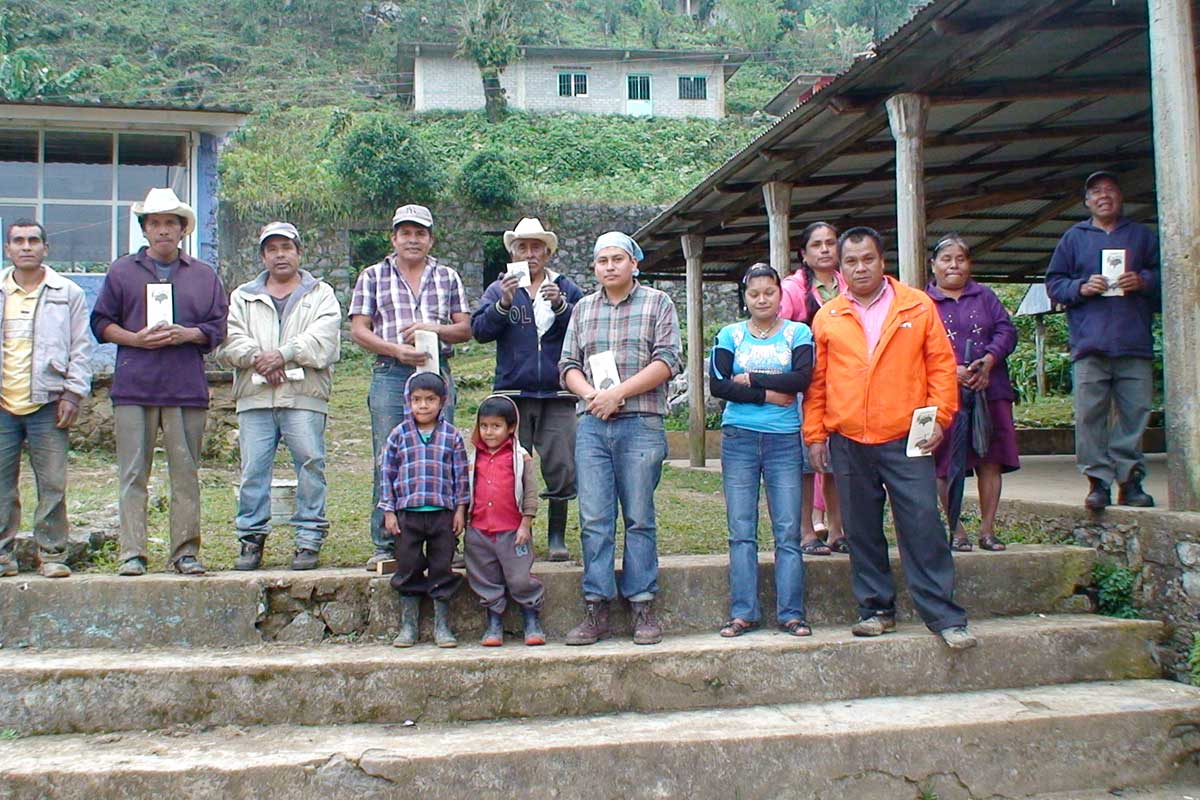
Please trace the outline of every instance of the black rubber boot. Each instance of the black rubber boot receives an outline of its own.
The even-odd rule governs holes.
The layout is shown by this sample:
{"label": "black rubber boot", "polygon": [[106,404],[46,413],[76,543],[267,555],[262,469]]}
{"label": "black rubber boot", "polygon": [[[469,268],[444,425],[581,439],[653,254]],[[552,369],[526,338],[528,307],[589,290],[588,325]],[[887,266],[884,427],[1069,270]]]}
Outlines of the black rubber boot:
{"label": "black rubber boot", "polygon": [[549,507],[548,536],[549,562],[562,562],[569,560],[569,553],[565,541],[565,530],[567,519],[568,501],[562,500],[549,500]]}
{"label": "black rubber boot", "polygon": [[401,621],[399,633],[392,643],[394,647],[412,647],[417,641],[418,635],[420,596],[401,595],[400,599],[401,609]]}
{"label": "black rubber boot", "polygon": [[531,608],[522,608],[524,624],[524,641],[527,646],[537,646],[544,645],[546,641],[545,634],[540,624],[539,612]]}
{"label": "black rubber boot", "polygon": [[502,615],[490,610],[486,612],[487,620],[487,627],[481,639],[481,645],[487,647],[498,647],[503,645],[503,634]]}
{"label": "black rubber boot", "polygon": [[448,600],[434,600],[434,606],[435,611],[434,632],[435,644],[440,648],[453,648],[457,646],[457,639],[450,626],[449,620],[450,616]]}
{"label": "black rubber boot", "polygon": [[261,563],[267,534],[254,534],[241,538],[241,553],[235,560],[234,569],[245,571],[258,569]]}

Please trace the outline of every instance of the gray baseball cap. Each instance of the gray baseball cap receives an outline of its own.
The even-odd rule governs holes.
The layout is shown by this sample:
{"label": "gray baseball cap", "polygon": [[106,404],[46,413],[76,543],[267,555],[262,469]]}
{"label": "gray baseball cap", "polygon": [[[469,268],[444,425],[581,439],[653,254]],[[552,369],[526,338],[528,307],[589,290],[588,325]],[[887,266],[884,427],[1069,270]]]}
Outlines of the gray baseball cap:
{"label": "gray baseball cap", "polygon": [[302,245],[299,233],[296,227],[290,223],[279,221],[275,221],[269,223],[262,227],[259,236],[259,244],[260,249],[267,239],[273,236],[281,236],[289,239],[295,242],[298,248]]}
{"label": "gray baseball cap", "polygon": [[1090,174],[1086,179],[1084,185],[1085,192],[1089,189],[1094,182],[1100,179],[1105,178],[1111,180],[1119,186],[1120,182],[1119,176],[1114,172],[1107,170],[1099,170]]}
{"label": "gray baseball cap", "polygon": [[432,228],[433,224],[433,219],[430,211],[427,207],[416,204],[407,204],[396,209],[392,220],[392,227],[393,229],[400,224],[406,222],[418,224],[427,228]]}

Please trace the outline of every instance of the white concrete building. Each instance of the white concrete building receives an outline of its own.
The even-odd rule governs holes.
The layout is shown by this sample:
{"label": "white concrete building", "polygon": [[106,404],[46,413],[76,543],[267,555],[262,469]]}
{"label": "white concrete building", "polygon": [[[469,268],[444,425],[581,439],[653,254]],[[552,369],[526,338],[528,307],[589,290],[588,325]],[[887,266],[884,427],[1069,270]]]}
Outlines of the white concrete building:
{"label": "white concrete building", "polygon": [[[530,47],[522,47],[520,59],[505,69],[500,80],[511,109],[538,112],[576,112],[649,116],[722,118],[725,114],[725,84],[746,58],[737,52]],[[484,108],[484,94],[477,64],[456,57],[456,45],[410,43],[399,46],[400,86],[411,87],[412,108],[416,111],[439,110],[475,110]]]}

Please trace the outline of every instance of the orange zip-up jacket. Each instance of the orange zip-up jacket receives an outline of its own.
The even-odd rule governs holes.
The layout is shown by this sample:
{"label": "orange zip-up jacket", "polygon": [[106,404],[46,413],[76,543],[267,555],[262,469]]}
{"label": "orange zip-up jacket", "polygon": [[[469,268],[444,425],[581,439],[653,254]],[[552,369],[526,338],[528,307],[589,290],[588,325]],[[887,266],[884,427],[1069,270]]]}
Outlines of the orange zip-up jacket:
{"label": "orange zip-up jacket", "polygon": [[809,389],[804,399],[803,435],[806,443],[824,442],[834,432],[862,444],[880,444],[908,436],[913,410],[925,406],[938,406],[937,422],[946,433],[958,406],[957,370],[954,354],[934,302],[924,293],[887,277],[895,294],[874,353],[868,358],[865,330],[848,296],[841,295],[824,305],[814,317],[815,364]]}

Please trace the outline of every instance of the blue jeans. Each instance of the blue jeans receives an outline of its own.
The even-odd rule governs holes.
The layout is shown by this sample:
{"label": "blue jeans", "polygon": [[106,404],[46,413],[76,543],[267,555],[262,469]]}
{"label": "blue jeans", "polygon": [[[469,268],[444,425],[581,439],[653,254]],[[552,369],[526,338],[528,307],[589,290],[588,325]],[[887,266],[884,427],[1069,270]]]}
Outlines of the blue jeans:
{"label": "blue jeans", "polygon": [[[377,360],[373,369],[367,402],[371,417],[373,464],[373,488],[370,532],[376,553],[392,558],[394,539],[383,526],[384,512],[378,508],[380,492],[380,458],[389,434],[404,418],[407,412],[405,405],[405,389],[407,381],[414,372],[414,368],[389,358]],[[449,395],[441,416],[453,424],[455,391],[448,361],[442,358],[442,375],[447,380]]]}
{"label": "blue jeans", "polygon": [[657,581],[658,569],[654,492],[659,482],[667,449],[662,417],[657,415],[614,417],[607,422],[585,413],[578,423],[575,453],[584,572],[582,589],[586,601],[613,600],[618,594],[614,572],[617,507],[619,501],[625,532],[620,593],[628,599],[636,602],[652,600],[658,591]]}
{"label": "blue jeans", "polygon": [[33,533],[43,561],[61,561],[65,559],[68,535],[67,509],[65,500],[68,438],[67,431],[56,426],[57,402],[50,402],[28,415],[14,415],[0,408],[0,560],[11,559],[21,520],[19,489],[19,474],[22,445],[27,442],[38,494]]}
{"label": "blue jeans", "polygon": [[731,617],[751,622],[758,622],[762,616],[758,596],[758,562],[757,539],[760,482],[765,485],[775,547],[776,618],[779,623],[805,619],[804,596],[804,569],[800,529],[802,498],[803,447],[799,433],[773,434],[727,426],[722,428],[722,472],[729,533]]}
{"label": "blue jeans", "polygon": [[242,470],[236,526],[240,538],[270,532],[270,492],[275,454],[281,440],[289,448],[296,474],[297,484],[294,513],[291,519],[297,548],[319,551],[329,526],[326,516],[325,442],[326,415],[317,411],[285,408],[247,410],[238,413],[239,435]]}

